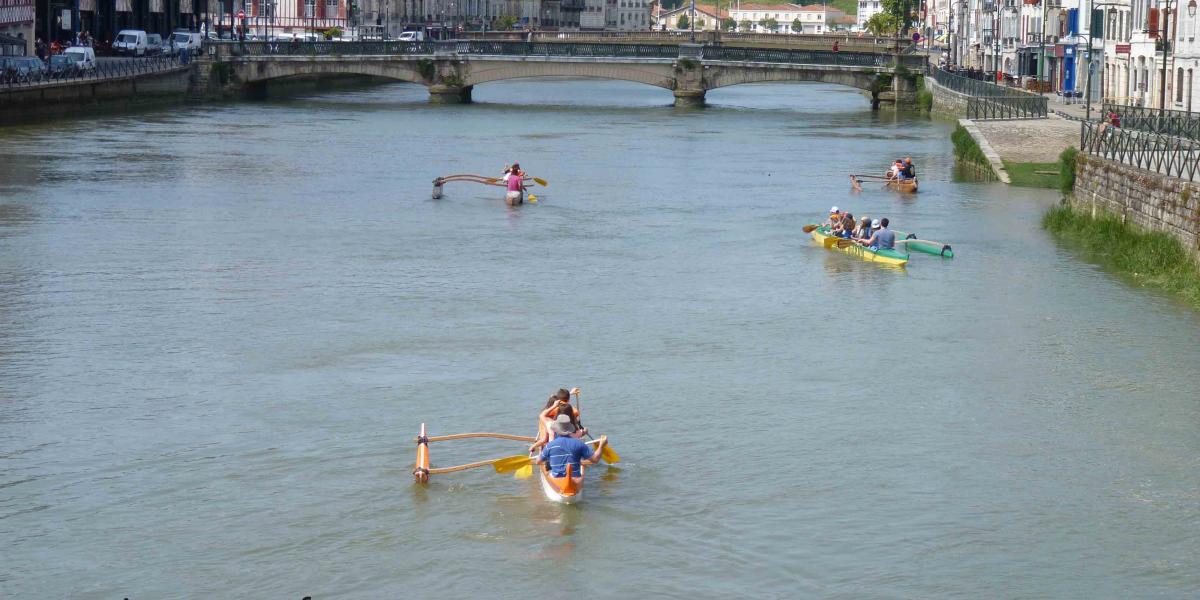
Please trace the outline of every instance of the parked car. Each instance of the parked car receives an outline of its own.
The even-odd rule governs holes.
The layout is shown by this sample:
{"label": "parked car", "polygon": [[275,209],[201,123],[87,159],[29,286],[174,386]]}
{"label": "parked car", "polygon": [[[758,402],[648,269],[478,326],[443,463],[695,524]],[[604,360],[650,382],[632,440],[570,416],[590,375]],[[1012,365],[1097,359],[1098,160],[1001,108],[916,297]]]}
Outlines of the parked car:
{"label": "parked car", "polygon": [[398,38],[399,41],[425,41],[425,36],[424,32],[420,31],[403,31]]}
{"label": "parked car", "polygon": [[134,56],[143,56],[147,53],[148,37],[145,31],[139,30],[123,30],[119,32],[117,37],[113,44],[113,49],[115,53]]}
{"label": "parked car", "polygon": [[172,54],[186,50],[194,53],[199,51],[201,47],[202,36],[199,32],[174,31],[170,37],[164,50]]}
{"label": "parked car", "polygon": [[34,57],[0,57],[0,81],[9,82],[29,82],[40,81],[49,75],[48,67],[41,59]]}
{"label": "parked car", "polygon": [[51,55],[48,62],[48,70],[51,77],[56,78],[67,78],[79,75],[81,72],[78,65],[73,58],[65,54]]}
{"label": "parked car", "polygon": [[163,41],[161,35],[152,33],[147,35],[146,50],[146,55],[158,55],[163,53]]}
{"label": "parked car", "polygon": [[80,46],[66,48],[61,56],[66,56],[72,59],[80,71],[92,71],[96,69],[97,63],[96,55],[93,48]]}

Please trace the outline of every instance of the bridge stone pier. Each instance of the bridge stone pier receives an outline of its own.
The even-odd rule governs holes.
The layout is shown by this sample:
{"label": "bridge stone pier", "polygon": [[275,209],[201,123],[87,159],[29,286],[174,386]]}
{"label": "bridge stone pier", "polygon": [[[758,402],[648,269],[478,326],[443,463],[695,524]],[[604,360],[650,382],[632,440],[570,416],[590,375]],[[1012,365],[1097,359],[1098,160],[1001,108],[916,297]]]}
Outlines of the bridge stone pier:
{"label": "bridge stone pier", "polygon": [[813,81],[845,85],[865,91],[875,109],[885,100],[903,108],[915,104],[915,76],[924,63],[921,56],[858,52],[734,47],[694,44],[573,43],[454,40],[438,42],[328,42],[320,43],[222,42],[207,44],[192,81],[192,96],[213,98],[235,95],[288,78],[351,75],[377,77],[425,85],[433,103],[469,103],[474,86],[494,81],[539,77],[577,77],[633,81],[673,91],[676,107],[693,108],[704,106],[707,90],[748,83]]}

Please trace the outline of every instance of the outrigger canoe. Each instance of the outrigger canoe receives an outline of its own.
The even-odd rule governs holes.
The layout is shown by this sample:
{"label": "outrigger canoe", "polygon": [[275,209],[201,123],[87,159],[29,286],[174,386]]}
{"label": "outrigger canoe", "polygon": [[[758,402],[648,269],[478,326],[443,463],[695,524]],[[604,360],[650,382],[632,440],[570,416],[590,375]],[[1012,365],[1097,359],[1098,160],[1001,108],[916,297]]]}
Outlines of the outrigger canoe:
{"label": "outrigger canoe", "polygon": [[877,262],[902,267],[906,265],[909,259],[909,254],[895,250],[884,249],[873,251],[866,247],[831,235],[828,227],[820,227],[813,230],[811,234],[813,239],[827,249],[837,250],[856,257],[868,262]]}

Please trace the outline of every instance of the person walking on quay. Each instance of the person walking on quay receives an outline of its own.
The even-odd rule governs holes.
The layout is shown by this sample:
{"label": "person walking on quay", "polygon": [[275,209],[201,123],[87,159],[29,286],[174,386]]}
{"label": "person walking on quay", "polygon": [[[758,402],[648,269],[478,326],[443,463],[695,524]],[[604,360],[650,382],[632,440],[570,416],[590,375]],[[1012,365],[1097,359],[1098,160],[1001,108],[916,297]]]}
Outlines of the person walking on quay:
{"label": "person walking on quay", "polygon": [[35,52],[38,58],[44,62],[47,58],[47,46],[41,37],[36,38],[35,45]]}

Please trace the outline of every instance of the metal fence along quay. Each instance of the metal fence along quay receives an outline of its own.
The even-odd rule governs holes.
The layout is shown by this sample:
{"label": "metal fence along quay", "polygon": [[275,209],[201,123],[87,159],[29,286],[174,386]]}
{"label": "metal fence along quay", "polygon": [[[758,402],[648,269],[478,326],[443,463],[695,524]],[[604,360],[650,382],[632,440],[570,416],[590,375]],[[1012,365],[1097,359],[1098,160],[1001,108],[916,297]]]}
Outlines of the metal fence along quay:
{"label": "metal fence along quay", "polygon": [[1115,112],[1119,117],[1122,128],[1151,132],[1197,140],[1200,140],[1200,113],[1171,110],[1164,110],[1108,103],[1104,103],[1102,108],[1104,116],[1111,112]]}
{"label": "metal fence along quay", "polygon": [[1111,160],[1171,177],[1194,181],[1200,173],[1200,142],[1191,139],[1147,131],[1130,130],[1124,127],[1113,127],[1103,123],[1083,122],[1081,126],[1081,150],[1090,155]]}
{"label": "metal fence along quay", "polygon": [[1048,99],[1044,96],[1009,87],[997,85],[990,82],[963,77],[942,69],[931,69],[931,73],[937,84],[950,90],[969,96],[967,108],[967,118],[984,120],[989,119],[1021,119],[1044,118],[1048,117]]}
{"label": "metal fence along quay", "polygon": [[43,72],[34,74],[20,75],[13,73],[0,73],[0,88],[17,88],[53,85],[63,83],[97,81],[145,75],[170,71],[187,66],[188,56],[163,56],[131,59],[97,65],[94,69],[74,71],[66,73],[55,73]]}
{"label": "metal fence along quay", "polygon": [[1039,96],[1031,96],[1025,97],[997,96],[990,97],[984,96],[972,96],[968,98],[966,114],[968,119],[977,120],[1002,119],[1034,119],[1047,117],[1048,107],[1047,98]]}

